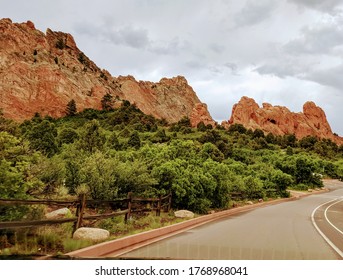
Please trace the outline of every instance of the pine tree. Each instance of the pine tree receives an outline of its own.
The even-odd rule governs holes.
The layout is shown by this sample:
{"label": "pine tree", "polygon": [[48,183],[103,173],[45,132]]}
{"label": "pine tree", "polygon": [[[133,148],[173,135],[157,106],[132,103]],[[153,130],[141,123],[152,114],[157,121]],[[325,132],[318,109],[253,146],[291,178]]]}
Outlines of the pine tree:
{"label": "pine tree", "polygon": [[137,131],[134,131],[130,136],[129,140],[128,141],[128,145],[136,149],[139,149],[141,147],[141,143],[139,135]]}
{"label": "pine tree", "polygon": [[114,102],[113,97],[111,94],[107,93],[103,96],[103,97],[101,101],[102,109],[103,110],[108,111],[112,109],[113,109]]}
{"label": "pine tree", "polygon": [[76,103],[74,99],[70,100],[72,101],[69,101],[66,107],[66,115],[68,116],[72,116],[76,115],[77,111]]}

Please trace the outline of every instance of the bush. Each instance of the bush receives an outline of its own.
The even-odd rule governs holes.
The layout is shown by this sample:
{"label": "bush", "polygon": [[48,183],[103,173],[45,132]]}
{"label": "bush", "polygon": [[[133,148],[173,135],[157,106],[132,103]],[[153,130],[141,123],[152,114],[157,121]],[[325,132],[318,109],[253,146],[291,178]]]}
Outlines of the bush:
{"label": "bush", "polygon": [[26,133],[26,138],[30,141],[30,145],[33,149],[41,151],[45,155],[49,157],[53,156],[58,150],[57,144],[55,140],[57,136],[57,130],[54,124],[44,119],[43,121],[33,125]]}
{"label": "bush", "polygon": [[204,132],[204,130],[205,132],[207,128],[206,127],[206,126],[203,121],[202,121],[198,123],[197,126],[198,131]]}
{"label": "bush", "polygon": [[64,38],[59,38],[56,42],[55,47],[62,50],[63,49],[65,48],[65,43],[63,39]]}
{"label": "bush", "polygon": [[232,133],[236,131],[241,134],[245,134],[247,131],[247,130],[242,124],[234,124],[230,125],[230,126],[228,130],[228,132]]}
{"label": "bush", "polygon": [[136,131],[134,131],[130,136],[129,141],[128,139],[128,144],[131,148],[132,147],[136,149],[139,149],[141,147],[141,143],[139,135],[140,134]]}
{"label": "bush", "polygon": [[252,176],[250,176],[243,178],[243,180],[245,188],[244,193],[247,199],[257,199],[264,198],[266,195],[264,188],[263,190],[263,186],[262,182],[259,179],[255,178]]}
{"label": "bush", "polygon": [[79,142],[79,144],[80,148],[88,152],[92,153],[96,151],[97,150],[101,151],[106,140],[106,138],[98,120],[93,119],[93,120],[85,124],[82,130],[81,131],[81,136]]}
{"label": "bush", "polygon": [[78,134],[74,129],[70,128],[63,128],[58,135],[58,142],[60,147],[63,144],[69,144],[73,143],[80,138]]}

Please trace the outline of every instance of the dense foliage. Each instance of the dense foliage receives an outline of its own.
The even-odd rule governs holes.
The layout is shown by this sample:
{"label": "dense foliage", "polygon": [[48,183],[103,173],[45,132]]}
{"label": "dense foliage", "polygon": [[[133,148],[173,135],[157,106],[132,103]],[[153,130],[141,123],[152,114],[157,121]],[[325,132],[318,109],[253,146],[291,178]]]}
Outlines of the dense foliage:
{"label": "dense foliage", "polygon": [[[232,125],[228,131],[219,126],[215,128],[200,123],[197,128],[191,128],[189,119],[183,118],[177,123],[169,125],[165,121],[146,115],[127,101],[123,101],[119,108],[113,109],[114,101],[110,95],[102,100],[103,110],[86,109],[82,112],[76,113],[76,103],[68,104],[69,113],[66,117],[58,119],[36,115],[31,119],[19,125],[0,116],[0,198],[36,198],[77,194],[80,188],[87,190],[92,199],[112,199],[125,196],[131,191],[140,196],[153,196],[173,192],[173,208],[185,208],[202,214],[213,208],[227,208],[236,200],[252,200],[271,197],[287,197],[289,188],[304,189],[322,187],[321,177],[343,178],[343,148],[328,140],[321,140],[311,136],[298,140],[293,135],[277,136],[270,134],[266,135],[260,130],[251,131],[240,125]],[[1,220],[14,220],[27,217],[25,209],[19,208],[1,207],[0,214]]]}

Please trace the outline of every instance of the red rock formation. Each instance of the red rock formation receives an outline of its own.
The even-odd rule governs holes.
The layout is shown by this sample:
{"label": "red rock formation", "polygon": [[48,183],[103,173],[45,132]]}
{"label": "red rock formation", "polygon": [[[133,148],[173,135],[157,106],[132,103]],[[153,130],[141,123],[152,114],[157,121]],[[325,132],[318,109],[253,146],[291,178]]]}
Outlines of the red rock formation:
{"label": "red rock formation", "polygon": [[72,35],[61,32],[55,32],[48,29],[45,34],[36,29],[32,22],[17,24],[8,19],[1,19],[0,24],[0,107],[6,117],[21,121],[32,117],[35,112],[56,117],[64,116],[66,105],[71,99],[75,100],[79,111],[85,108],[101,108],[101,98],[107,93],[129,101],[136,104],[144,113],[153,115],[158,118],[163,118],[170,122],[176,122],[184,116],[189,116],[193,125],[202,120],[206,123],[214,122],[204,105],[198,98],[193,90],[184,77],[179,76],[170,79],[164,78],[157,83],[137,81],[131,76],[112,77],[106,70],[102,70],[83,53],[78,48]]}
{"label": "red rock formation", "polygon": [[324,112],[320,107],[316,106],[314,102],[307,102],[304,104],[302,113],[295,113],[282,106],[273,106],[267,103],[263,103],[262,109],[252,98],[242,97],[240,101],[233,106],[231,118],[228,122],[224,122],[223,125],[227,127],[232,124],[238,123],[243,125],[249,129],[260,129],[267,133],[272,133],[276,135],[294,134],[299,139],[309,135],[312,135],[317,137],[330,139],[339,144],[343,144],[343,138],[333,134]]}
{"label": "red rock formation", "polygon": [[208,112],[207,105],[203,103],[197,103],[193,109],[191,114],[190,116],[191,126],[196,127],[198,123],[202,122],[206,125],[210,124],[213,126],[215,126],[216,122],[213,121]]}

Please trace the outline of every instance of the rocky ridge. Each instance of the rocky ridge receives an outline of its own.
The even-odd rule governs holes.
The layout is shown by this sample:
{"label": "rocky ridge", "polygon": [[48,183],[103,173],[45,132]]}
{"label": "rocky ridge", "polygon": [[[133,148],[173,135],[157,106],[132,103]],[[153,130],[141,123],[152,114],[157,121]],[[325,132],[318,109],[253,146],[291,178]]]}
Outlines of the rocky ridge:
{"label": "rocky ridge", "polygon": [[129,101],[134,104],[146,114],[150,114],[157,118],[164,119],[171,123],[176,122],[184,116],[188,116],[194,126],[201,121],[207,124],[215,124],[207,109],[206,105],[200,101],[192,88],[184,77],[180,76],[172,78],[162,78],[159,82],[137,81],[133,76],[126,76],[112,77],[108,71],[101,69],[82,52],[78,48],[72,35],[61,32],[55,32],[49,29],[44,33],[36,29],[33,23],[29,21],[25,23],[14,23],[9,19],[0,19],[0,107],[6,117],[20,121],[31,118],[35,112],[54,117],[64,116],[66,105],[71,99],[75,100],[79,111],[88,108],[101,109],[101,98],[108,93],[117,98]]}
{"label": "rocky ridge", "polygon": [[[138,81],[132,76],[126,76],[112,77],[108,71],[101,69],[78,48],[72,35],[47,29],[46,33],[37,30],[32,22],[20,23],[14,23],[9,19],[0,19],[0,108],[3,112],[5,117],[20,121],[31,118],[37,112],[54,117],[64,116],[67,103],[73,98],[76,102],[78,111],[88,108],[101,109],[101,98],[107,93],[118,99],[127,100],[134,104],[145,113],[172,123],[176,122],[185,116],[189,117],[193,128],[200,122],[215,125],[214,121],[208,112],[207,105],[201,102],[192,88],[184,77],[163,78],[157,83],[146,81]],[[324,112],[312,102],[305,103],[302,113],[294,113],[285,107],[263,103],[262,108],[251,98],[243,97],[233,108],[230,120],[222,123],[226,128],[235,123],[239,123],[250,129],[262,129],[266,134],[270,132],[277,135],[293,134],[299,139],[310,134],[321,138],[328,138],[339,144],[343,144],[343,138],[333,134]]]}
{"label": "rocky ridge", "polygon": [[303,112],[296,113],[283,106],[273,106],[268,103],[263,103],[261,108],[254,99],[244,96],[233,107],[231,117],[228,121],[225,121],[221,124],[226,127],[230,126],[232,124],[242,124],[248,129],[261,129],[266,133],[270,133],[277,135],[294,134],[299,139],[309,135],[315,136],[319,138],[325,138],[330,139],[338,144],[343,144],[343,138],[333,133],[327,119],[324,111],[313,102],[306,102],[303,106]]}

